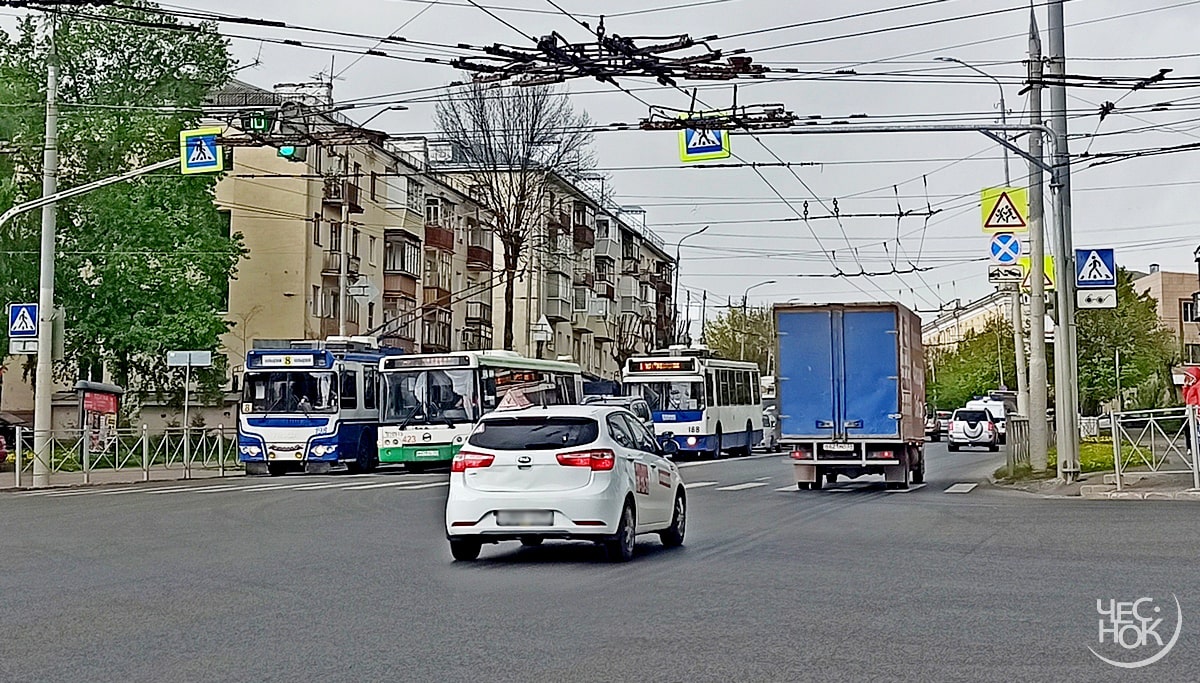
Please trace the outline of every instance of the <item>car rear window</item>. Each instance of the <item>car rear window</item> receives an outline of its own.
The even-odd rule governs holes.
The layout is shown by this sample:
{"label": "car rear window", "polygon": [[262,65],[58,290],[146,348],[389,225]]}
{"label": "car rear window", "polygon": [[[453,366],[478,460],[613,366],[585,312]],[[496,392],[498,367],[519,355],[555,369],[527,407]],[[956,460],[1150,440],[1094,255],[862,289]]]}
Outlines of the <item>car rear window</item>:
{"label": "car rear window", "polygon": [[987,412],[982,410],[960,410],[955,413],[954,418],[957,421],[976,422],[987,421],[989,420],[989,416]]}
{"label": "car rear window", "polygon": [[468,440],[468,444],[478,447],[495,450],[551,450],[577,447],[592,443],[597,439],[599,432],[598,423],[593,419],[582,417],[522,417],[518,418],[495,418],[481,421]]}
{"label": "car rear window", "polygon": [[952,413],[948,411],[938,411],[936,416],[940,419],[949,419],[952,417]]}

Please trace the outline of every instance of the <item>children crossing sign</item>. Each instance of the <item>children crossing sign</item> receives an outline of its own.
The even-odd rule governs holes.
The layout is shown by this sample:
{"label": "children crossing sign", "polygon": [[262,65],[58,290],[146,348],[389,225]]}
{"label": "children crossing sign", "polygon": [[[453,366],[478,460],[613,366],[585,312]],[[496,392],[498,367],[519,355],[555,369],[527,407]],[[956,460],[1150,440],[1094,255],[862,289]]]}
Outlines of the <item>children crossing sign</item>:
{"label": "children crossing sign", "polygon": [[180,161],[182,174],[193,174],[217,172],[222,170],[224,166],[223,150],[218,143],[218,138],[223,130],[219,128],[205,128],[182,131],[180,135]]}
{"label": "children crossing sign", "polygon": [[1002,187],[998,188],[986,188],[981,191],[982,231],[986,234],[1024,232],[1028,232],[1028,189],[1020,187]]}

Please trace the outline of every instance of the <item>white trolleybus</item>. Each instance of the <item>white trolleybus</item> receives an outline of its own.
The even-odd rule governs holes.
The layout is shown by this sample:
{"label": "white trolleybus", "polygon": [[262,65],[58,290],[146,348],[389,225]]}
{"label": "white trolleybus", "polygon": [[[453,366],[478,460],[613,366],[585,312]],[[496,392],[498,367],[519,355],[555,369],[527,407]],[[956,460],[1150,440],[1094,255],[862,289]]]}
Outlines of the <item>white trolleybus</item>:
{"label": "white trolleybus", "polygon": [[583,399],[583,381],[581,368],[573,363],[526,358],[512,351],[488,350],[404,356],[383,359],[380,364],[383,386],[381,425],[378,434],[378,456],[381,463],[401,463],[411,470],[420,470],[431,465],[449,463],[460,449],[481,416],[501,406],[577,404]]}
{"label": "white trolleybus", "polygon": [[723,452],[746,456],[763,437],[763,415],[758,364],[716,358],[705,348],[673,347],[669,349],[652,352],[650,356],[630,358],[622,375],[627,395],[642,397],[650,407],[657,435],[672,434],[682,453],[717,458]]}
{"label": "white trolleybus", "polygon": [[288,349],[252,349],[247,355],[238,420],[239,459],[245,464],[247,474],[279,474],[291,471],[325,472],[341,462],[353,471],[369,471],[377,465],[376,434],[379,418],[379,386],[378,367],[381,359],[400,352],[380,347],[368,337],[333,337],[325,341],[293,341]]}

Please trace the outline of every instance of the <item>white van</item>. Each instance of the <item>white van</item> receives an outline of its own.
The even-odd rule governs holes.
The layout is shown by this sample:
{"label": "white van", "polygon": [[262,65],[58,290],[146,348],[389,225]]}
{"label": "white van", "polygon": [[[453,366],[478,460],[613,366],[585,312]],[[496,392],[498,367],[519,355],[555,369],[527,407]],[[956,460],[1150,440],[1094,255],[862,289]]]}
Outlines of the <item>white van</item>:
{"label": "white van", "polygon": [[964,408],[975,410],[987,410],[994,418],[999,436],[999,443],[1006,443],[1006,406],[1004,402],[991,399],[970,400]]}

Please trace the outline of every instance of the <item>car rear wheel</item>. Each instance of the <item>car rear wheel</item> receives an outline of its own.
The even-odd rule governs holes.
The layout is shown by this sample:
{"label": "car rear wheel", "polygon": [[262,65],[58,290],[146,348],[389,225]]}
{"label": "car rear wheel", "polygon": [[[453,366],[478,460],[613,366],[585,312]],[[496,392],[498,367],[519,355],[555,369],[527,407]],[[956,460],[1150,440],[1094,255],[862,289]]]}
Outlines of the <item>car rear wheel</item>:
{"label": "car rear wheel", "polygon": [[609,560],[613,562],[627,562],[632,559],[634,551],[636,530],[635,512],[632,501],[627,500],[623,508],[617,532],[613,538],[605,541],[604,545]]}
{"label": "car rear wheel", "polygon": [[951,443],[948,446],[948,450],[951,452],[957,452],[959,451],[959,447],[957,444]]}
{"label": "car rear wheel", "polygon": [[451,539],[449,542],[452,555],[455,560],[465,562],[477,559],[481,550],[481,542],[473,539]]}
{"label": "car rear wheel", "polygon": [[998,452],[1000,447],[996,444],[992,444],[988,446],[988,448],[990,452]]}
{"label": "car rear wheel", "polygon": [[682,490],[675,495],[674,511],[671,526],[659,534],[663,546],[672,548],[681,546],[683,544],[686,527],[686,500]]}

